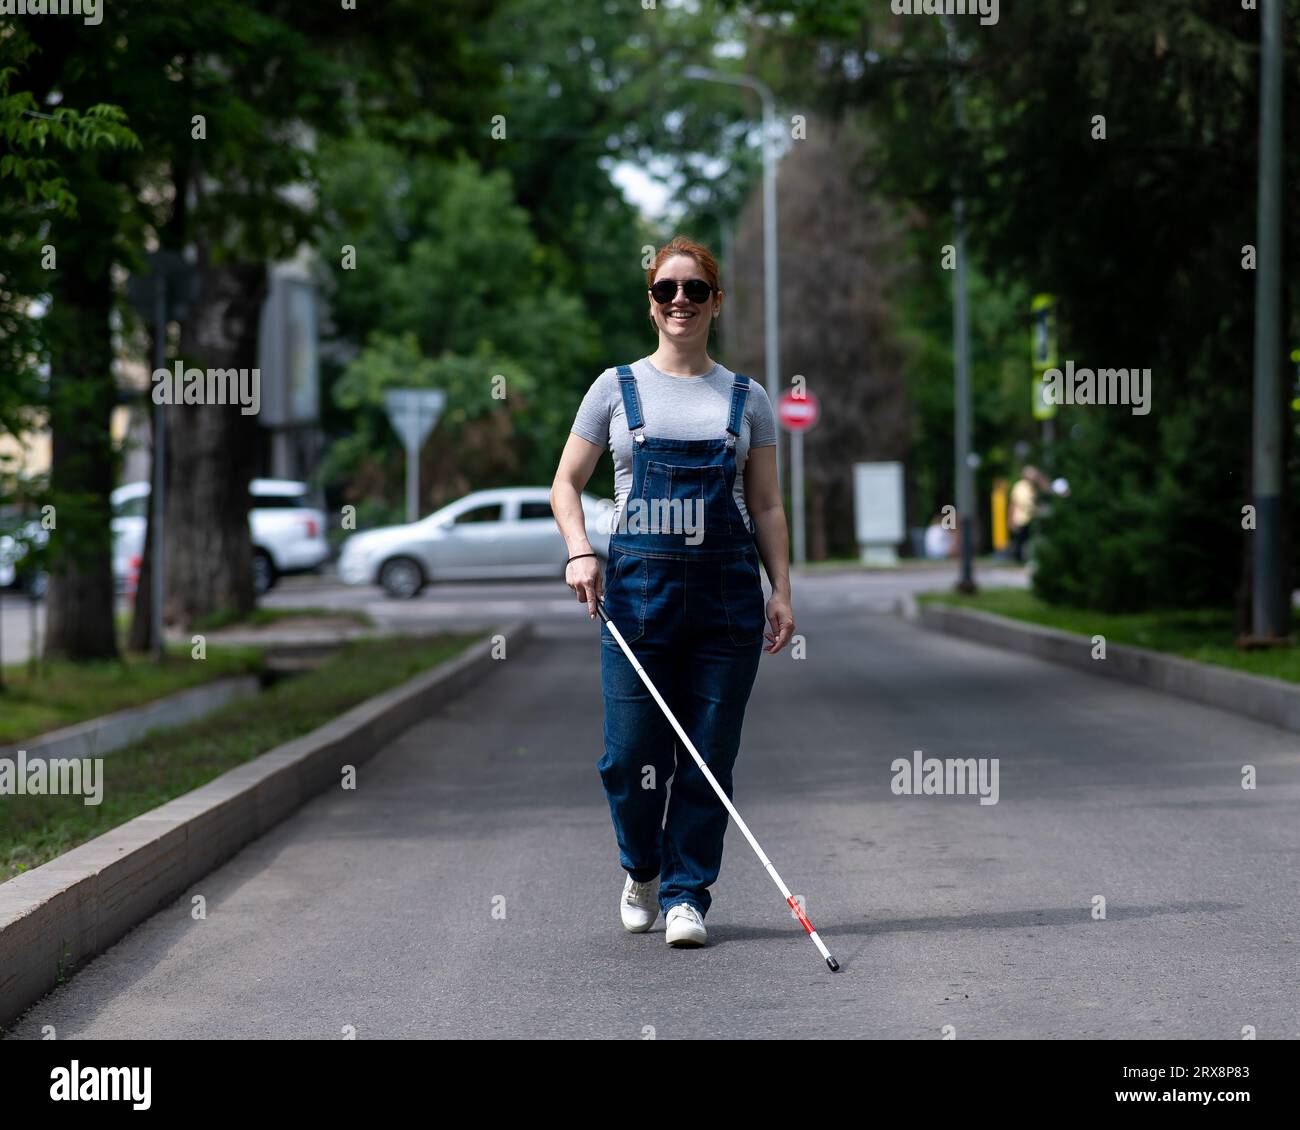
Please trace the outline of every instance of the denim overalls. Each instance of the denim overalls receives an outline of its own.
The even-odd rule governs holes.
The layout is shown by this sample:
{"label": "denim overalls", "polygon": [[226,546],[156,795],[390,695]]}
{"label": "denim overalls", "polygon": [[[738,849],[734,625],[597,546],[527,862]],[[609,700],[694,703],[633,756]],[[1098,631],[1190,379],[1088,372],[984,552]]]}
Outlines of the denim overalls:
{"label": "denim overalls", "polygon": [[[635,379],[629,365],[617,369],[633,451],[632,482],[620,521],[610,541],[604,609],[730,799],[745,709],[762,653],[765,607],[756,546],[732,494],[737,469],[734,446],[740,433],[750,379],[736,373],[725,437],[697,441],[646,436]],[[601,648],[605,752],[597,763],[610,806],[622,866],[640,883],[660,875],[659,904],[664,913],[674,903],[689,902],[704,916],[712,903],[708,888],[718,877],[728,813],[663,713],[603,622]]]}

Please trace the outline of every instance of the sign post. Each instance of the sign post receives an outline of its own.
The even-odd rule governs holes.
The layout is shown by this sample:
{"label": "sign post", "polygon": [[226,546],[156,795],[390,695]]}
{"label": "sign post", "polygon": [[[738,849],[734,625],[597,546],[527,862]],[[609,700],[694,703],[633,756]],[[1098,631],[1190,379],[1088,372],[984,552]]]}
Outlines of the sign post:
{"label": "sign post", "polygon": [[419,451],[438,420],[445,404],[446,394],[441,390],[411,389],[391,389],[385,392],[385,408],[394,429],[402,440],[407,453],[407,522],[412,523],[418,520]]}
{"label": "sign post", "polygon": [[1043,421],[1044,455],[1049,455],[1053,436],[1057,405],[1046,398],[1046,386],[1043,378],[1046,371],[1058,367],[1057,333],[1054,296],[1040,293],[1031,300],[1032,327],[1031,332],[1031,357],[1033,372],[1033,383],[1031,400],[1033,418]]}
{"label": "sign post", "polygon": [[803,388],[784,392],[778,401],[778,417],[782,425],[791,435],[791,469],[792,517],[794,537],[793,556],[794,564],[803,565],[806,560],[804,496],[803,434],[816,423],[820,412],[818,400],[808,389]]}

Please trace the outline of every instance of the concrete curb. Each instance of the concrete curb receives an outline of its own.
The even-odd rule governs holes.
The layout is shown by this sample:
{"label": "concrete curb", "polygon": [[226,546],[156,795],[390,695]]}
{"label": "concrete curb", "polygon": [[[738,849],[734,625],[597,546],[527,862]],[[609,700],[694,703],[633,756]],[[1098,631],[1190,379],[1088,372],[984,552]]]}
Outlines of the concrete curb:
{"label": "concrete curb", "polygon": [[1106,643],[1106,659],[1092,659],[1093,644],[1090,637],[1018,621],[989,613],[930,603],[920,605],[918,623],[922,627],[1031,655],[1100,676],[1123,679],[1272,724],[1288,730],[1300,731],[1300,687],[1287,681],[1230,670],[1134,646]]}
{"label": "concrete curb", "polygon": [[251,675],[226,678],[184,690],[143,705],[118,711],[27,739],[0,745],[0,757],[8,751],[26,750],[28,762],[40,759],[96,757],[128,745],[155,729],[182,725],[215,711],[233,701],[257,694],[260,684],[258,676]]}
{"label": "concrete curb", "polygon": [[[804,566],[792,565],[790,575],[804,578],[867,574],[872,576],[889,575],[924,575],[928,573],[940,574],[957,571],[960,563],[957,559],[922,561],[913,558],[899,559],[915,563],[907,564],[873,566],[862,563],[846,563],[834,565],[809,564]],[[975,566],[977,573],[992,572],[1020,572],[1024,567],[1011,562],[977,561]]]}
{"label": "concrete curb", "polygon": [[323,726],[228,771],[212,781],[0,885],[0,1025],[9,1023],[83,962],[102,951],[319,792],[338,785],[342,766],[363,763],[406,729],[486,675],[493,668],[492,644],[501,635],[510,656],[536,635],[531,621],[517,620],[483,638],[457,656],[384,693],[362,703]]}

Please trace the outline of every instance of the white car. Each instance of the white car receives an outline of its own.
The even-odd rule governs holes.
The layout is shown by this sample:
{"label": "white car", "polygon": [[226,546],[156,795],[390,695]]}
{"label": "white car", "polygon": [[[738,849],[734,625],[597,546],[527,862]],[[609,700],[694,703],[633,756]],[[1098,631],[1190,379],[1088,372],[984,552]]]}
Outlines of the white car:
{"label": "white car", "polygon": [[[254,586],[259,595],[269,590],[281,574],[313,570],[328,560],[330,553],[324,534],[325,518],[322,512],[305,504],[309,489],[305,483],[275,479],[253,479],[249,488],[254,502],[249,514],[254,560]],[[113,510],[113,570],[120,590],[133,593],[143,552],[151,487],[148,481],[125,484],[110,494]]]}
{"label": "white car", "polygon": [[42,599],[46,593],[48,577],[44,569],[22,565],[31,547],[40,548],[48,542],[49,534],[39,521],[14,514],[0,515],[0,588],[16,588],[24,590],[35,599]]}
{"label": "white car", "polygon": [[[357,533],[344,542],[337,565],[342,580],[351,585],[381,584],[392,597],[413,599],[429,581],[457,579],[494,579],[536,577],[562,578],[569,553],[552,512],[548,487],[486,489],[469,494],[416,522]],[[582,497],[588,539],[602,566],[607,559],[614,504],[584,493]]]}

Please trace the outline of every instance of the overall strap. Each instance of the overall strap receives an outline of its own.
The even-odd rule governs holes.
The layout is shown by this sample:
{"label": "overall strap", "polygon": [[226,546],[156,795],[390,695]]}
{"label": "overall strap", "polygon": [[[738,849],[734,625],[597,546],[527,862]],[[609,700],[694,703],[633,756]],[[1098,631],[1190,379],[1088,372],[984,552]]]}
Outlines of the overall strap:
{"label": "overall strap", "polygon": [[743,419],[743,415],[749,389],[749,379],[745,374],[735,373],[732,388],[732,394],[727,429],[729,435],[727,441],[728,446],[734,446],[735,441],[739,436]]}
{"label": "overall strap", "polygon": [[628,427],[637,442],[644,442],[644,425],[635,378],[629,365],[624,364],[617,367],[618,378]]}

